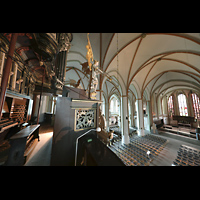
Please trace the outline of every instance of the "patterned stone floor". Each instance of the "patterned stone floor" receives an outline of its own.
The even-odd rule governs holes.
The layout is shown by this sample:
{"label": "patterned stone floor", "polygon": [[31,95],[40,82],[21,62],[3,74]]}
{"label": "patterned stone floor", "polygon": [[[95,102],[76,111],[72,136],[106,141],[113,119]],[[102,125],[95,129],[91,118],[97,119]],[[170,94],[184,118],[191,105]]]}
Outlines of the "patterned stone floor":
{"label": "patterned stone floor", "polygon": [[125,165],[130,166],[149,166],[149,165],[160,152],[165,146],[167,142],[167,139],[162,138],[151,134],[146,134],[145,136],[141,137],[135,135],[130,138],[130,143],[127,145],[123,144],[122,145],[120,140],[109,147],[124,163]]}

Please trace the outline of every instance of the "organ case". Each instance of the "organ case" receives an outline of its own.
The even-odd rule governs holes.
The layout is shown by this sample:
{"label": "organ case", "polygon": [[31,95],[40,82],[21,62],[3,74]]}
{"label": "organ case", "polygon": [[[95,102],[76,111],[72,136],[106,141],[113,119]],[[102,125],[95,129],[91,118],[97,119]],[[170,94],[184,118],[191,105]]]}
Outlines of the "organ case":
{"label": "organ case", "polygon": [[98,119],[97,117],[99,114],[98,108],[100,101],[97,101],[85,99],[75,99],[67,97],[58,97],[57,101],[54,126],[53,140],[52,145],[51,161],[51,165],[63,165],[74,166],[75,161],[75,157],[76,139],[90,129],[96,128],[98,123]]}

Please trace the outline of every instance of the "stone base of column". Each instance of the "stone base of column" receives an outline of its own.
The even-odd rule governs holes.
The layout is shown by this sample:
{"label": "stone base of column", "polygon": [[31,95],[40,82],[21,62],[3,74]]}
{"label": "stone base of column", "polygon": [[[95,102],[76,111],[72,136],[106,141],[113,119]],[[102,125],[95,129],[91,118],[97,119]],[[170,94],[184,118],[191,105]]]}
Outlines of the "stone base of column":
{"label": "stone base of column", "polygon": [[145,134],[144,133],[144,129],[140,129],[139,131],[138,129],[138,136],[144,136]]}
{"label": "stone base of column", "polygon": [[122,138],[122,144],[129,144],[130,143],[130,139],[128,135],[123,135]]}

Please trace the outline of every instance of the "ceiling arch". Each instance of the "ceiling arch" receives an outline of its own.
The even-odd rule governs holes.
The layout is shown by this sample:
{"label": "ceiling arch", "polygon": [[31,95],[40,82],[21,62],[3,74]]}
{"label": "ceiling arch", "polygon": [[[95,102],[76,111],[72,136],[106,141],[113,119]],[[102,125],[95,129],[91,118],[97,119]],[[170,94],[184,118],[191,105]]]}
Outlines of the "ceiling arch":
{"label": "ceiling arch", "polygon": [[151,77],[155,77],[156,74],[159,74],[167,70],[166,69],[167,67],[168,71],[172,70],[172,71],[176,69],[176,71],[187,71],[188,69],[189,73],[197,74],[196,75],[200,74],[200,70],[197,68],[181,61],[173,59],[166,59],[166,61],[178,62],[178,65],[173,63],[172,64],[170,63],[163,65],[157,66],[155,65],[159,62],[154,62],[156,63],[152,66],[144,79],[144,82],[142,79],[141,81],[141,77],[139,77],[141,82],[142,81],[143,81],[142,90],[143,92],[144,90],[144,89],[147,85],[147,84],[145,85],[146,81],[148,84],[150,79],[151,81],[153,78]]}
{"label": "ceiling arch", "polygon": [[164,82],[155,88],[152,92],[153,93],[157,91],[160,92],[161,88],[163,90],[167,88],[168,87],[173,86],[178,84],[182,86],[184,84],[192,87],[194,86],[198,88],[199,86],[200,88],[200,85],[197,85],[196,83],[188,81],[189,80],[176,79],[178,80],[169,80],[165,82]]}
{"label": "ceiling arch", "polygon": [[199,89],[195,87],[191,87],[186,85],[178,86],[180,85],[176,85],[168,88],[164,91],[159,92],[157,95],[157,96],[161,96],[162,97],[167,96],[167,95],[172,93],[176,91],[183,90],[189,90],[187,91],[191,90],[198,94],[199,93]]}
{"label": "ceiling arch", "polygon": [[[200,79],[200,75],[195,74],[189,71],[185,71],[181,70],[182,71],[172,70],[167,71],[169,70],[165,71],[164,71],[156,75],[150,80],[149,81],[147,84],[148,85],[151,81],[157,77],[159,77],[160,78],[164,73],[168,72],[172,72],[175,73],[173,72],[177,73],[181,73],[190,74],[198,76],[199,80]],[[185,82],[184,80],[183,83]],[[163,80],[162,81],[163,83]]]}
{"label": "ceiling arch", "polygon": [[[184,87],[190,88],[195,87],[199,88],[200,78],[200,33],[90,33],[90,39],[93,51],[94,57],[100,60],[100,67],[102,71],[109,73],[109,75],[114,76],[113,83],[117,83],[116,78],[121,86],[123,95],[128,95],[129,91],[131,90],[137,98],[142,98],[144,91],[149,91],[150,95],[156,89],[161,91],[171,84],[175,82],[174,79],[179,79],[177,88]],[[74,41],[72,41],[72,46],[70,50],[68,60],[70,65],[73,63],[78,68],[86,55],[87,33],[73,34]],[[110,85],[106,81],[102,79],[102,86],[103,90],[107,90],[104,84]]]}

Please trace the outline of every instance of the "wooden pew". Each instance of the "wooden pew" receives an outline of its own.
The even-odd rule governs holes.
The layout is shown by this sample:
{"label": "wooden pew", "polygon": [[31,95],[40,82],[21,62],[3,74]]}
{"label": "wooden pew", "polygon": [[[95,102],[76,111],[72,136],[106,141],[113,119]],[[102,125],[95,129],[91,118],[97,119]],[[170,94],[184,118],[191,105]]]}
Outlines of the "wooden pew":
{"label": "wooden pew", "polygon": [[28,156],[30,156],[30,154],[34,148],[36,144],[36,140],[37,138],[39,142],[39,130],[40,124],[36,125],[31,125],[23,129],[11,137],[10,137],[9,141],[11,146],[9,151],[8,158],[5,164],[7,166],[21,166],[25,163]]}

